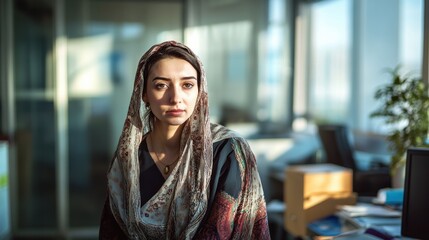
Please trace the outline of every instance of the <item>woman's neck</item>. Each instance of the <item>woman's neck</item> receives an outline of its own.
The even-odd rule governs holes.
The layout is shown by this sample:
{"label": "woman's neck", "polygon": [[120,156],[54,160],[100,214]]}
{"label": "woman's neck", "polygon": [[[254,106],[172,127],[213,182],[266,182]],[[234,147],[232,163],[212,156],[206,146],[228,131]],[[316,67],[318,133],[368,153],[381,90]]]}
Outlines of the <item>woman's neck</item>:
{"label": "woman's neck", "polygon": [[153,141],[156,141],[158,146],[163,146],[165,149],[162,150],[171,151],[177,151],[180,147],[180,143],[181,133],[183,129],[183,124],[180,126],[173,126],[169,125],[167,126],[159,124],[155,124],[151,134],[153,134],[152,137]]}

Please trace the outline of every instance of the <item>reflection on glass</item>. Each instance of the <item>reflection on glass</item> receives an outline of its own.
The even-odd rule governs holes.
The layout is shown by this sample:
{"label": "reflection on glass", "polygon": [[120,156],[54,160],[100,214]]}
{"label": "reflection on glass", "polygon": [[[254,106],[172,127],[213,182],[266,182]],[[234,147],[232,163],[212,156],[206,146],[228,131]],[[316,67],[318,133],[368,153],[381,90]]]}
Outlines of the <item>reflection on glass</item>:
{"label": "reflection on glass", "polygon": [[310,77],[311,88],[310,95],[310,111],[318,121],[343,121],[347,119],[348,110],[350,98],[350,87],[351,83],[350,78],[350,49],[351,13],[350,9],[351,5],[351,1],[345,0],[335,0],[331,1],[324,1],[312,5],[311,12],[312,16],[311,29],[310,52],[311,50]]}
{"label": "reflection on glass", "polygon": [[290,41],[288,32],[289,24],[286,13],[287,7],[286,1],[280,0],[270,0],[268,3],[268,26],[264,38],[264,53],[261,60],[260,69],[262,73],[259,80],[258,91],[259,104],[260,108],[258,112],[258,121],[267,122],[269,126],[275,123],[281,123],[285,124],[291,116],[288,116],[289,112],[290,98],[290,77],[291,71],[290,50],[289,45]]}
{"label": "reflection on glass", "polygon": [[402,0],[400,6],[401,15],[400,22],[400,61],[405,69],[415,72],[420,74],[422,65],[423,41],[423,18],[424,0]]}
{"label": "reflection on glass", "polygon": [[19,99],[16,101],[17,119],[17,130],[16,134],[17,156],[17,171],[19,178],[18,184],[19,186],[18,195],[19,207],[19,226],[26,228],[51,227],[56,227],[55,164],[55,129],[51,126],[54,126],[54,107],[52,101],[25,99]]}
{"label": "reflection on glass", "polygon": [[150,46],[156,42],[168,40],[174,40],[181,41],[181,2],[172,1],[159,3],[155,2],[129,1],[79,1],[76,7],[76,1],[67,1],[66,15],[67,22],[68,50],[67,54],[68,104],[69,180],[69,222],[71,228],[97,228],[100,220],[101,212],[106,196],[106,173],[122,129],[134,81],[135,71],[141,54]]}
{"label": "reflection on glass", "polygon": [[68,54],[68,80],[69,84],[68,88],[69,92],[69,96],[73,98],[78,97],[90,97],[106,95],[110,94],[112,90],[112,78],[111,69],[113,64],[115,63],[112,55],[113,49],[113,37],[109,34],[100,34],[93,36],[70,39],[67,46]]}
{"label": "reflection on glass", "polygon": [[18,188],[18,228],[56,228],[56,217],[55,158],[55,127],[54,104],[52,96],[52,82],[50,69],[52,69],[51,54],[53,46],[52,41],[53,29],[53,9],[51,1],[36,2],[35,1],[14,1],[14,46],[15,70],[16,108],[16,137]]}
{"label": "reflection on glass", "polygon": [[345,0],[334,0],[330,1],[317,1],[307,5],[310,9],[309,38],[310,43],[306,47],[309,52],[308,57],[308,94],[308,111],[316,122],[346,122],[352,126],[363,130],[383,133],[387,130],[380,121],[369,117],[377,103],[374,98],[375,90],[381,85],[387,82],[390,76],[385,70],[401,66],[404,72],[420,75],[422,58],[423,38],[423,0],[404,0],[388,2],[382,1],[370,1],[366,2]]}
{"label": "reflection on glass", "polygon": [[290,117],[289,112],[291,108],[290,95],[291,68],[290,53],[290,25],[288,12],[289,2],[284,0],[271,0],[269,1],[254,1],[250,4],[235,4],[217,3],[220,7],[214,7],[215,3],[208,3],[200,0],[201,8],[196,12],[190,12],[191,19],[197,19],[191,27],[186,28],[185,33],[186,44],[192,48],[200,57],[205,66],[210,98],[210,110],[211,120],[234,128],[244,126],[248,126],[252,131],[267,134],[282,134]]}
{"label": "reflection on glass", "polygon": [[213,120],[224,124],[253,121],[254,113],[249,111],[249,105],[257,101],[254,97],[256,92],[251,90],[251,83],[256,83],[257,79],[256,70],[251,68],[252,50],[251,39],[254,29],[252,21],[238,21],[233,22],[188,28],[185,33],[188,40],[187,44],[199,55],[205,65],[209,91],[211,96],[210,101],[210,109]]}

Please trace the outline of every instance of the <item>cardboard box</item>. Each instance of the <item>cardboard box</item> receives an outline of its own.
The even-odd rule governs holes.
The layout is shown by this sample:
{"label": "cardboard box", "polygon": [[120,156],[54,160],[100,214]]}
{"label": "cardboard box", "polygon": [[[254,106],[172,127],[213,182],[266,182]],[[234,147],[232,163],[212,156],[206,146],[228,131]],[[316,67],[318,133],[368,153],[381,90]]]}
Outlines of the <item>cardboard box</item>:
{"label": "cardboard box", "polygon": [[308,223],[335,213],[338,205],[351,205],[356,203],[356,195],[352,190],[352,170],[347,168],[331,164],[311,164],[307,165],[301,165],[291,166],[286,169],[285,200],[286,204],[285,219],[285,227],[290,234],[303,237],[307,235],[307,227]]}

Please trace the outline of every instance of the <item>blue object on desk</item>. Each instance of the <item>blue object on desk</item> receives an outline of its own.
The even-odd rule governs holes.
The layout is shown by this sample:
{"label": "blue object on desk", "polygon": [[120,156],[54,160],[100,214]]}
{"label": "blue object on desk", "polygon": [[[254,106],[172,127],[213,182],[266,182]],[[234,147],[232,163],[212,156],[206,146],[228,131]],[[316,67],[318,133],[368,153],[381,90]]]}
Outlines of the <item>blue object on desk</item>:
{"label": "blue object on desk", "polygon": [[377,200],[381,202],[380,203],[387,205],[401,205],[403,204],[404,192],[403,188],[392,189],[388,188],[390,189],[381,189],[378,193]]}
{"label": "blue object on desk", "polygon": [[342,226],[338,217],[334,215],[329,216],[312,222],[308,224],[308,229],[309,229],[314,233],[320,236],[335,236],[341,234],[341,228]]}
{"label": "blue object on desk", "polygon": [[391,189],[386,191],[386,200],[385,204],[388,205],[402,204],[403,203],[403,199],[404,193],[403,189]]}

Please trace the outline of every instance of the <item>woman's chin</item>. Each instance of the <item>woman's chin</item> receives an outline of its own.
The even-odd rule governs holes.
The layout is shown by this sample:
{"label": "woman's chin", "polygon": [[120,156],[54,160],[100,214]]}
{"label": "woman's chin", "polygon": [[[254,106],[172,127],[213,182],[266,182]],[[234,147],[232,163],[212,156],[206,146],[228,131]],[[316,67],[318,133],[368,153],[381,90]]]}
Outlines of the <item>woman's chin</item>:
{"label": "woman's chin", "polygon": [[173,126],[179,126],[185,123],[187,119],[178,118],[174,118],[172,119],[168,119],[164,122],[167,124]]}

